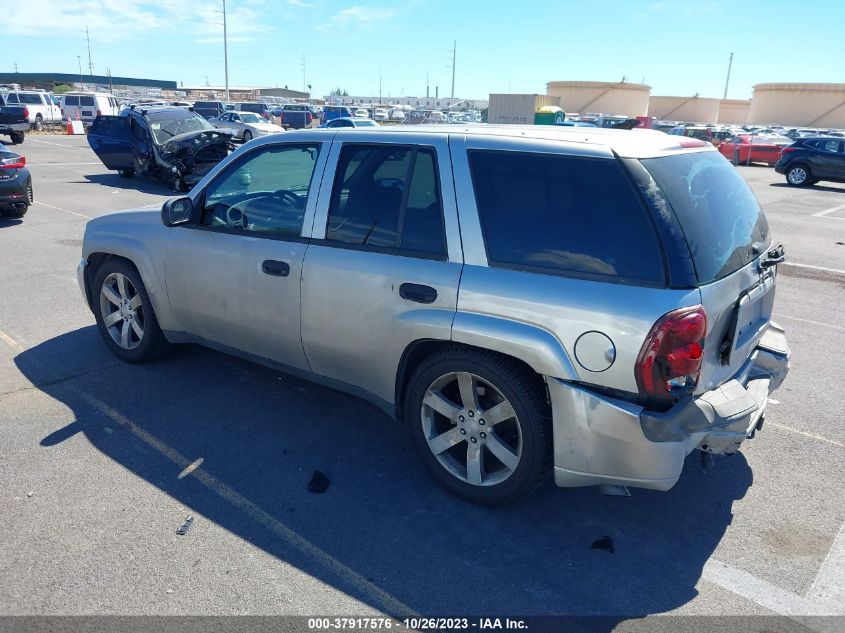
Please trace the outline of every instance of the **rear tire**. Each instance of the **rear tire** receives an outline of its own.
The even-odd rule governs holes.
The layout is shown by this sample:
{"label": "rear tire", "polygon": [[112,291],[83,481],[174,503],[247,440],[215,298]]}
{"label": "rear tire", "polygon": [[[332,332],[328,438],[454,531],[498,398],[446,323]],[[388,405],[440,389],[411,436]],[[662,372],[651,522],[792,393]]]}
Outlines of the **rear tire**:
{"label": "rear tire", "polygon": [[41,114],[37,114],[33,125],[33,129],[37,131],[42,131],[43,129],[43,118]]}
{"label": "rear tire", "polygon": [[25,139],[25,132],[11,132],[10,137],[12,144],[22,144]]}
{"label": "rear tire", "polygon": [[803,164],[797,164],[788,168],[785,173],[786,181],[790,186],[802,187],[811,184],[811,173],[808,167]]}
{"label": "rear tire", "polygon": [[98,329],[108,348],[117,356],[126,362],[139,363],[155,360],[168,350],[169,344],[162,333],[141,277],[135,268],[125,260],[113,258],[105,261],[95,273],[92,288],[92,303]]}
{"label": "rear tire", "polygon": [[10,210],[5,210],[0,213],[3,217],[13,219],[22,219],[26,214],[29,208],[28,204],[23,210],[18,209]]}
{"label": "rear tire", "polygon": [[247,143],[252,140],[253,136],[251,132],[249,130],[245,130],[243,134],[243,143]]}
{"label": "rear tire", "polygon": [[404,402],[404,412],[413,443],[423,463],[433,478],[451,493],[473,503],[486,506],[498,506],[514,502],[528,495],[546,481],[552,470],[553,449],[550,413],[539,377],[520,365],[497,354],[471,348],[458,347],[436,352],[422,362],[409,381]]}

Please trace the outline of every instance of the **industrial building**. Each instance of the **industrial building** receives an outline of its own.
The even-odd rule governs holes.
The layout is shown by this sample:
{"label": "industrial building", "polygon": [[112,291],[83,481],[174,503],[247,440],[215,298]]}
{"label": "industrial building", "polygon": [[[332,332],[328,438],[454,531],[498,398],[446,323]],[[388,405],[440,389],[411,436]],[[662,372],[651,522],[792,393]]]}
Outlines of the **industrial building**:
{"label": "industrial building", "polygon": [[624,114],[632,117],[648,115],[650,86],[643,84],[634,84],[622,82],[564,81],[552,81],[547,83],[547,95],[559,98],[560,106],[567,112],[576,112],[582,114],[590,112],[613,114]]}
{"label": "industrial building", "polygon": [[754,85],[749,118],[751,123],[769,124],[770,123],[811,128],[845,128],[845,84],[795,83],[766,83]]}
{"label": "industrial building", "polygon": [[0,84],[19,84],[22,88],[41,89],[52,91],[57,85],[69,85],[76,89],[89,90],[124,91],[140,95],[158,95],[162,90],[169,91],[177,91],[177,82],[165,80],[121,77],[117,76],[63,73],[15,73],[0,73]]}
{"label": "industrial building", "polygon": [[661,120],[674,120],[715,123],[718,119],[720,108],[720,100],[713,98],[704,98],[696,95],[691,97],[669,96],[650,96],[648,106],[648,116]]}

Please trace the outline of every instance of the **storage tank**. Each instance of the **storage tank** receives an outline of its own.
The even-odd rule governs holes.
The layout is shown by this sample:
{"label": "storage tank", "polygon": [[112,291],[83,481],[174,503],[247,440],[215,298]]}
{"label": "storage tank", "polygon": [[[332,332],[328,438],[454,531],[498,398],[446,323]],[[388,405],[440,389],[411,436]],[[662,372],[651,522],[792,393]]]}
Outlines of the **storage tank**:
{"label": "storage tank", "polygon": [[559,98],[545,95],[531,94],[489,94],[489,101],[487,122],[491,124],[535,124],[535,115],[543,106],[559,106]]}
{"label": "storage tank", "polygon": [[618,114],[630,117],[647,116],[650,86],[620,82],[560,81],[547,82],[547,95],[560,98],[559,105],[567,112],[577,112],[583,115],[590,113]]}
{"label": "storage tank", "polygon": [[722,124],[744,125],[748,123],[751,105],[751,100],[721,99],[719,107],[719,113],[717,123]]}
{"label": "storage tank", "polygon": [[649,100],[648,115],[659,120],[678,121],[704,123],[716,123],[719,112],[719,99],[711,98],[703,98],[695,95],[686,97],[670,96],[651,96]]}
{"label": "storage tank", "polygon": [[777,124],[793,126],[823,128],[845,128],[845,84],[795,83],[767,83],[754,85],[749,120],[755,124]]}

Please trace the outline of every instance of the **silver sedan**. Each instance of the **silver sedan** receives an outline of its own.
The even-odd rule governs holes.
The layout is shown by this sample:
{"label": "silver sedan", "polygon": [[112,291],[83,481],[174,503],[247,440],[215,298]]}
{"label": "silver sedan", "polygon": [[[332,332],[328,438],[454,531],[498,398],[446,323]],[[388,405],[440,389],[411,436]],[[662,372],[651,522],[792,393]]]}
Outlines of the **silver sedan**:
{"label": "silver sedan", "polygon": [[217,117],[208,120],[217,128],[229,129],[235,131],[236,137],[246,142],[252,140],[252,138],[275,133],[281,133],[285,131],[283,127],[270,123],[255,113],[242,111],[228,111]]}

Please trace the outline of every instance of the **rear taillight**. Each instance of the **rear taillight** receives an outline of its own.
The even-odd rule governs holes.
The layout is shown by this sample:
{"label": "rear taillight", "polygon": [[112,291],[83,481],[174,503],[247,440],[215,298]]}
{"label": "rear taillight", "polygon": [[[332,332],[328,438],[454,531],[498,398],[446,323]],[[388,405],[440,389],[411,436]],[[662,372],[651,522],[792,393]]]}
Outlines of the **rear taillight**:
{"label": "rear taillight", "polygon": [[635,369],[636,380],[641,392],[646,395],[666,398],[687,394],[695,388],[700,374],[707,323],[706,313],[702,305],[689,308],[684,308],[670,312],[659,319],[652,328],[639,354]]}
{"label": "rear taillight", "polygon": [[793,147],[789,146],[791,147],[786,147],[781,150],[781,153],[784,154],[791,153],[797,151],[798,148]]}
{"label": "rear taillight", "polygon": [[23,115],[25,118],[29,118],[30,114],[28,107],[24,107],[23,114]]}
{"label": "rear taillight", "polygon": [[16,157],[5,159],[0,159],[0,168],[7,169],[19,169],[25,167],[26,163],[26,160],[24,156],[16,156]]}

